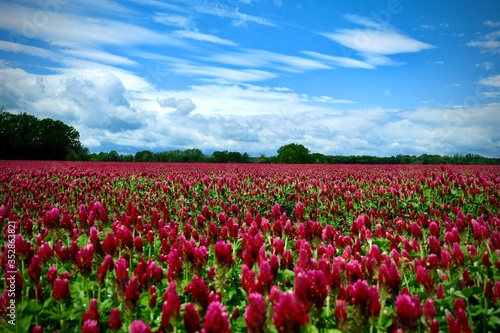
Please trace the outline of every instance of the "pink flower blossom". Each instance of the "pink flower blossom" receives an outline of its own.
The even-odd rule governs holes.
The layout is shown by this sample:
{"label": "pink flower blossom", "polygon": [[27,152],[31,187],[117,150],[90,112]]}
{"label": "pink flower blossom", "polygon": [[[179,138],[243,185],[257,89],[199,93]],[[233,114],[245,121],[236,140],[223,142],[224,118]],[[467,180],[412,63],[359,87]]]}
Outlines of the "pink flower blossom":
{"label": "pink flower blossom", "polygon": [[217,301],[213,301],[215,302],[210,303],[207,310],[205,318],[204,327],[204,333],[230,333],[231,331],[228,314],[226,309],[221,302]]}
{"label": "pink flower blossom", "polygon": [[309,320],[309,315],[300,302],[295,299],[293,292],[288,291],[281,294],[278,301],[274,307],[273,322],[279,333],[299,333],[301,327],[305,325]]}
{"label": "pink flower blossom", "polygon": [[177,287],[174,281],[170,282],[166,292],[165,291],[164,300],[165,300],[162,307],[162,311],[161,326],[163,329],[167,329],[169,325],[172,321],[176,322],[179,316],[181,305],[179,297],[177,291]]}
{"label": "pink flower blossom", "polygon": [[246,309],[244,318],[249,333],[257,333],[264,332],[266,320],[267,308],[266,303],[263,296],[259,293],[251,293],[248,299],[248,305]]}
{"label": "pink flower blossom", "polygon": [[107,328],[113,330],[119,330],[122,326],[122,320],[119,309],[117,308],[113,308],[110,313],[110,315],[109,319],[107,323]]}
{"label": "pink flower blossom", "polygon": [[187,333],[193,333],[200,332],[201,325],[200,324],[200,318],[195,306],[193,303],[188,303],[185,307],[183,318],[184,327]]}
{"label": "pink flower blossom", "polygon": [[145,323],[141,320],[136,320],[131,323],[129,333],[151,333],[151,329],[149,325]]}

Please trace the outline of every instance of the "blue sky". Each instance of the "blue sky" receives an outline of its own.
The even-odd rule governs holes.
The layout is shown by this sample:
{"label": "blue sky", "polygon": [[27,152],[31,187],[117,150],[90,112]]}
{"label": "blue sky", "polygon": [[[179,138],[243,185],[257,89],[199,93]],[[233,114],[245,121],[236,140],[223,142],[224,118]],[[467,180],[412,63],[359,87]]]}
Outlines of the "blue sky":
{"label": "blue sky", "polygon": [[293,142],[305,145],[310,151],[333,155],[374,155],[381,156],[433,154],[449,155],[470,153],[500,157],[500,1],[314,1],[260,0],[182,1],[138,0],[120,1],[19,0],[0,2],[0,104],[13,113],[26,112],[41,118],[60,119],[80,131],[81,142],[93,152],[116,150],[123,154],[145,149],[156,151],[197,148],[208,154],[216,150],[248,152],[251,156],[274,155],[280,146]]}

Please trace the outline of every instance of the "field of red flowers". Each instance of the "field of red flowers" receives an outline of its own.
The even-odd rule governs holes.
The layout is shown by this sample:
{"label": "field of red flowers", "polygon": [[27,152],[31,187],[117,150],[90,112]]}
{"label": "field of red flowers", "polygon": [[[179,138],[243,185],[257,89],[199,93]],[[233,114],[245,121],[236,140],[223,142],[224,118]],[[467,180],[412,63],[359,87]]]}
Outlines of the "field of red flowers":
{"label": "field of red flowers", "polygon": [[241,165],[54,162],[4,162],[0,163],[1,272],[6,278],[0,300],[0,326],[8,332],[317,332],[492,332],[500,329],[500,168],[491,166]]}

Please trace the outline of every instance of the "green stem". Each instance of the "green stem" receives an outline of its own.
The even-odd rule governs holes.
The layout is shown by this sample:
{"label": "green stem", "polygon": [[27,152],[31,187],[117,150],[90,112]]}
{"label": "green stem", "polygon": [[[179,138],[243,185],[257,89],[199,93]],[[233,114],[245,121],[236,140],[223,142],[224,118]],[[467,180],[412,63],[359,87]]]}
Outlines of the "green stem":
{"label": "green stem", "polygon": [[[377,324],[377,332],[383,332],[385,331],[381,329],[382,324],[382,320],[385,306],[386,301],[386,297],[384,297],[382,298],[381,307]],[[371,333],[372,333],[372,331],[373,325],[370,330]]]}
{"label": "green stem", "polygon": [[98,285],[98,295],[97,300],[98,298],[98,304],[101,304],[101,287],[102,286]]}
{"label": "green stem", "polygon": [[38,292],[38,288],[36,288],[34,289],[35,293],[35,298],[36,302],[37,312],[35,315],[35,322],[38,326],[38,321],[39,305]]}
{"label": "green stem", "polygon": [[84,287],[86,294],[86,304],[84,305],[88,306],[90,303],[89,291],[88,287],[88,283],[89,279],[88,276],[85,276],[83,280]]}
{"label": "green stem", "polygon": [[60,302],[60,311],[61,317],[60,321],[61,331],[64,332],[65,320],[62,316],[64,312],[64,306],[63,302]]}

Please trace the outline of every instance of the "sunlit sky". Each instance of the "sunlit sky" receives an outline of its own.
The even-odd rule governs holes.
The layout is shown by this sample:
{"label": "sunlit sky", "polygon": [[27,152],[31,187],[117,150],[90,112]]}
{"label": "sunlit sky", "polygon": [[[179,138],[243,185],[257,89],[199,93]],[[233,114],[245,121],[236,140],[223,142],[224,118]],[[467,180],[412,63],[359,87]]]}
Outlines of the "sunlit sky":
{"label": "sunlit sky", "polygon": [[272,0],[171,1],[149,0],[140,1],[72,0],[7,1],[0,2],[0,104],[10,113],[26,112],[38,117],[62,120],[80,131],[80,141],[93,152],[116,150],[120,153],[134,153],[140,150],[163,151],[177,149],[200,148],[206,155],[218,150],[246,152],[253,156],[274,155],[280,146],[292,142],[305,145],[310,151],[331,155],[372,155],[383,156],[432,154],[449,155],[470,153],[493,157],[500,157],[500,1],[381,1],[341,0],[303,1]]}

